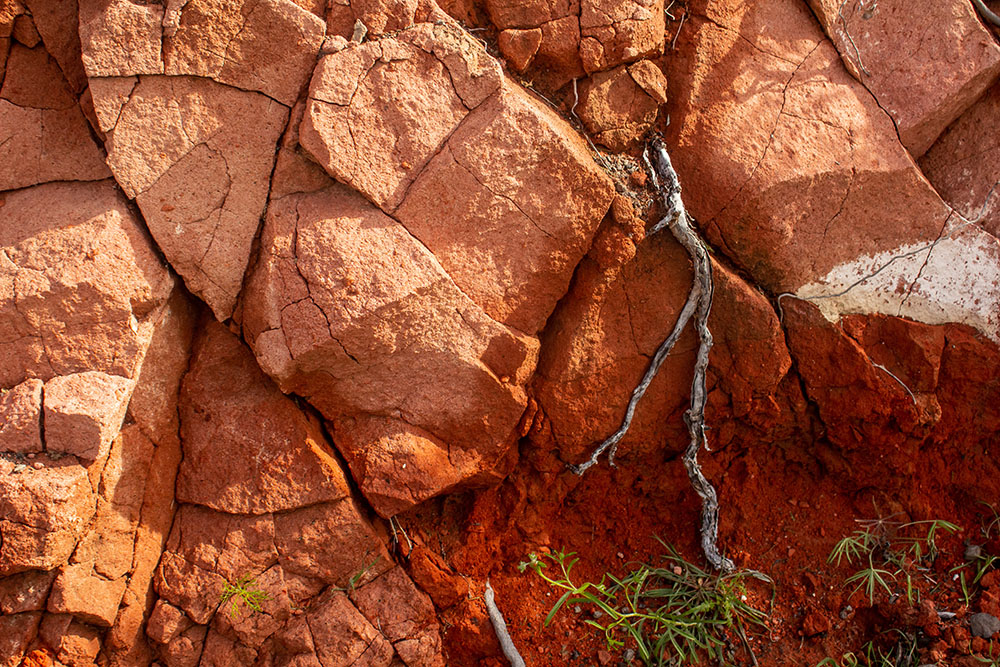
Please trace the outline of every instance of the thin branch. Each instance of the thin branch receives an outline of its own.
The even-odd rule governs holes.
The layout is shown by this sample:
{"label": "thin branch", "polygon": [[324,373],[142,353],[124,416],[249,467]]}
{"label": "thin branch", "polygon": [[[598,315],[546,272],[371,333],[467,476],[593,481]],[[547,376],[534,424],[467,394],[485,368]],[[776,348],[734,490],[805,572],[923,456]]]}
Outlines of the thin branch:
{"label": "thin branch", "polygon": [[[855,56],[860,72],[867,76],[871,76],[871,73],[865,67],[863,63],[860,51],[851,34],[848,26],[847,19],[842,12],[848,1],[849,0],[843,0],[838,9],[837,15],[843,26],[844,33],[854,50]],[[862,9],[864,7],[863,1],[861,2]]]}
{"label": "thin branch", "polygon": [[503,653],[512,667],[526,667],[525,662],[519,653],[512,640],[508,631],[507,626],[502,614],[495,603],[495,594],[488,579],[487,581],[484,596],[487,611]]}
{"label": "thin branch", "polygon": [[988,8],[982,0],[972,0],[973,4],[981,15],[983,19],[996,26],[1000,27],[1000,16],[999,16]]}
{"label": "thin branch", "polygon": [[915,396],[909,388],[900,378],[890,371],[883,365],[872,361],[872,366],[873,366],[883,371],[896,381],[909,395],[914,405],[918,404],[917,403]]}
{"label": "thin branch", "polygon": [[618,443],[629,429],[638,403],[687,324],[693,318],[699,342],[691,388],[690,406],[685,414],[690,440],[682,459],[692,485],[702,501],[701,524],[701,542],[706,558],[713,567],[728,572],[734,569],[733,563],[721,555],[717,549],[718,519],[719,512],[717,494],[702,472],[696,456],[701,448],[707,448],[704,412],[707,401],[706,376],[713,339],[707,323],[714,294],[711,262],[707,248],[695,231],[682,201],[680,183],[661,139],[654,138],[642,156],[653,184],[663,198],[667,214],[650,230],[649,236],[667,227],[690,256],[694,271],[694,279],[687,299],[670,334],[659,347],[641,381],[633,391],[622,424],[616,432],[597,446],[588,461],[569,468],[579,475],[594,465],[602,454],[609,449],[609,464],[613,465]]}

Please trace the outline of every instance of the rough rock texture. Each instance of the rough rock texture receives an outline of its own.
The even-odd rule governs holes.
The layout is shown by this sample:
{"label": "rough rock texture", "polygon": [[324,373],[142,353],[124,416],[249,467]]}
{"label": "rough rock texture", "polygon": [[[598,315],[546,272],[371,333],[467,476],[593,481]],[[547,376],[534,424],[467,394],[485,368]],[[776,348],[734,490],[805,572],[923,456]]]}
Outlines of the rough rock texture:
{"label": "rough rock texture", "polygon": [[104,179],[110,175],[74,94],[55,59],[40,44],[30,49],[15,41],[6,57],[6,69],[0,60],[0,191],[54,181],[94,181]]}
{"label": "rough rock texture", "polygon": [[91,370],[124,377],[135,376],[148,343],[157,311],[169,294],[173,281],[140,224],[110,182],[93,183],[54,183],[3,194],[5,224],[0,229],[0,386],[11,387],[29,377],[44,379]]}
{"label": "rough rock texture", "polygon": [[[564,608],[548,630],[539,621],[553,604],[544,582],[511,566],[531,552],[577,551],[580,580],[663,554],[658,535],[692,556],[699,505],[680,462],[696,338],[686,330],[640,404],[612,469],[602,463],[580,478],[566,470],[620,425],[629,395],[682,308],[692,279],[689,257],[668,233],[646,234],[663,212],[639,157],[646,136],[662,133],[679,174],[687,207],[710,243],[714,284],[703,470],[719,491],[722,548],[742,565],[772,574],[778,595],[758,664],[812,664],[853,650],[871,628],[918,626],[922,662],[960,665],[990,648],[964,618],[938,622],[961,594],[947,577],[913,609],[850,597],[833,565],[817,568],[861,516],[955,519],[967,533],[939,536],[940,564],[960,563],[961,540],[984,533],[983,552],[1000,553],[980,503],[1000,494],[1000,246],[996,206],[975,221],[997,177],[1000,49],[965,0],[922,6],[889,1],[844,4],[827,1],[451,0],[12,0],[0,3],[0,667],[276,667],[496,665],[501,655],[482,600],[482,583],[491,580],[516,641],[532,665],[608,664],[615,658],[578,632],[587,616]],[[1000,614],[995,571],[975,588],[969,616]]]}
{"label": "rough rock texture", "polygon": [[919,162],[922,170],[941,196],[967,219],[976,220],[978,225],[994,236],[1000,235],[1000,207],[996,203],[997,191],[994,186],[1000,178],[1000,138],[994,130],[997,116],[1000,111],[1000,85],[995,85],[991,90],[970,107],[938,140]]}
{"label": "rough rock texture", "polygon": [[904,0],[877,3],[867,12],[858,3],[839,0],[808,0],[839,52],[847,69],[869,89],[896,124],[902,144],[916,157],[923,155],[945,128],[989,88],[1000,75],[1000,46],[979,19],[971,3],[963,0],[924,3],[918,6]]}
{"label": "rough rock texture", "polygon": [[[350,420],[336,427],[335,438],[370,501],[387,514],[493,468],[508,449],[527,401],[522,386],[533,369],[538,343],[493,321],[455,285],[432,254],[396,222],[342,186],[335,185],[314,194],[293,195],[271,203],[262,240],[263,254],[250,280],[244,313],[246,331],[263,369],[276,379],[282,390],[305,396],[331,421]],[[384,479],[399,457],[412,468],[405,478],[420,486]]]}

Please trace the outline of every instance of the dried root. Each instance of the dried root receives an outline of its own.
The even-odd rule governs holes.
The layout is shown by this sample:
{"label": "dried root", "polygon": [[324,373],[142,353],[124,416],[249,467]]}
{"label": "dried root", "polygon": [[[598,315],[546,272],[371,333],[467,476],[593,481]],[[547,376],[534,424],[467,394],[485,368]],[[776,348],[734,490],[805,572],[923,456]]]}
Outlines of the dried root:
{"label": "dried root", "polygon": [[696,456],[703,446],[707,449],[704,412],[707,400],[706,375],[713,339],[707,324],[714,292],[711,263],[707,248],[694,229],[682,201],[679,180],[661,139],[655,138],[644,152],[644,161],[654,184],[663,198],[667,213],[649,232],[653,234],[666,227],[690,255],[693,264],[694,278],[689,295],[671,332],[657,350],[645,374],[632,393],[623,422],[617,431],[597,446],[587,461],[569,467],[577,474],[582,474],[596,463],[599,457],[607,450],[609,462],[612,466],[618,443],[629,429],[638,403],[689,321],[693,319],[699,342],[689,408],[684,415],[691,439],[682,459],[692,485],[702,500],[701,527],[702,548],[709,563],[715,568],[728,572],[734,569],[734,564],[719,553],[717,543],[719,506],[715,489],[702,473]]}

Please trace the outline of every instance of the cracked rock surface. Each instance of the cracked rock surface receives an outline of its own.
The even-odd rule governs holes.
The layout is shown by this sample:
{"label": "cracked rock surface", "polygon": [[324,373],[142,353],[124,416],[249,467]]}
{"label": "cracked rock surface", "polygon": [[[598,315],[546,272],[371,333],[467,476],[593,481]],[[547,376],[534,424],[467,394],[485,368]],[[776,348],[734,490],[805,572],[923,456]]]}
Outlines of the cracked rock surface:
{"label": "cracked rock surface", "polygon": [[[983,532],[982,505],[1000,495],[1000,240],[1000,132],[1000,46],[967,0],[934,3],[704,0],[9,0],[0,2],[0,667],[493,667],[502,659],[482,596],[487,579],[530,665],[610,664],[605,643],[589,633],[586,613],[561,610],[550,628],[541,622],[554,602],[543,582],[512,567],[529,553],[578,552],[582,578],[662,555],[657,535],[692,555],[699,507],[680,462],[697,340],[685,330],[637,409],[613,468],[599,465],[580,478],[567,470],[620,425],[629,396],[681,311],[692,280],[689,256],[667,233],[648,234],[664,213],[640,158],[651,135],[663,136],[683,188],[683,201],[709,246],[714,282],[703,471],[720,492],[722,548],[742,566],[764,571],[777,582],[768,641],[755,642],[758,664],[812,664],[859,648],[852,643],[888,619],[904,629],[918,611],[927,663],[955,664],[989,649],[965,619],[1000,615],[997,572],[985,573],[962,617],[945,622],[928,613],[961,598],[954,587],[908,614],[848,595],[825,560],[837,533],[850,534],[861,507],[913,520],[942,517]],[[942,564],[965,536],[941,535]],[[1000,538],[986,534],[981,549],[1000,551]]]}

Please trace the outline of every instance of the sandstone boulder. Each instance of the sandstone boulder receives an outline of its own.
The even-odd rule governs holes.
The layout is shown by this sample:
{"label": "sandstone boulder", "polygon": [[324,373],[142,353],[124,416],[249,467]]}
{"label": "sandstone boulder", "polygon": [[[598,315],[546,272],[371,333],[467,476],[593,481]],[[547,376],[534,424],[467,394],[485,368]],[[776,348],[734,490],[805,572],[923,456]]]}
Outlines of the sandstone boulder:
{"label": "sandstone boulder", "polygon": [[944,200],[969,220],[977,220],[977,224],[994,236],[1000,236],[1000,207],[997,203],[998,194],[994,186],[1000,178],[1000,137],[993,129],[1000,110],[1000,85],[996,85],[966,111],[938,140],[919,162],[924,173]]}
{"label": "sandstone boulder", "polygon": [[610,69],[620,64],[632,62],[644,57],[660,55],[664,47],[665,32],[664,0],[580,0],[580,54],[584,69],[589,73]]}
{"label": "sandstone boulder", "polygon": [[204,322],[180,396],[180,414],[184,453],[178,476],[176,497],[178,501],[198,504],[232,514],[260,514],[287,510],[348,497],[349,491],[343,472],[326,443],[319,424],[305,416],[259,369],[250,350],[220,324]]}
{"label": "sandstone boulder", "polygon": [[48,611],[53,613],[71,614],[82,621],[109,628],[116,618],[119,605],[127,583],[124,578],[109,580],[94,572],[90,565],[74,564],[63,567],[53,584],[52,591],[47,604]]}
{"label": "sandstone boulder", "polygon": [[53,181],[94,181],[104,179],[110,175],[74,95],[57,63],[40,44],[31,49],[15,42],[6,60],[6,69],[0,65],[0,192]]}
{"label": "sandstone boulder", "polygon": [[[577,112],[594,141],[608,147],[613,151],[620,152],[637,145],[656,120],[660,100],[655,99],[638,83],[624,65],[616,69],[592,75],[581,87]],[[660,90],[665,89],[665,81],[661,73],[657,83]],[[660,71],[654,65],[652,70]]]}
{"label": "sandstone boulder", "polygon": [[40,455],[41,468],[0,460],[0,575],[4,576],[32,569],[51,570],[66,562],[95,512],[95,501],[92,486],[86,470],[70,456],[56,461]]}
{"label": "sandstone boulder", "polygon": [[18,614],[0,615],[0,666],[5,667],[19,667],[24,654],[37,632],[41,616],[41,612],[27,612]]}
{"label": "sandstone boulder", "polygon": [[922,156],[942,131],[979,97],[1000,75],[1000,46],[979,19],[971,3],[964,0],[929,2],[919,6],[905,0],[893,0],[872,5],[873,9],[865,11],[855,3],[844,4],[841,0],[808,0],[839,52],[848,70],[869,89],[896,124],[901,142],[916,157]]}
{"label": "sandstone boulder", "polygon": [[79,10],[79,31],[84,69],[89,77],[127,76],[138,74],[163,74],[163,64],[161,43],[164,9],[162,4],[142,4],[126,0],[78,0]]}
{"label": "sandstone boulder", "polygon": [[21,573],[0,579],[0,614],[15,614],[30,611],[39,611],[44,610],[51,586],[58,571],[29,570]]}
{"label": "sandstone boulder", "polygon": [[25,454],[42,451],[41,428],[42,406],[42,392],[43,382],[31,378],[9,390],[0,389],[0,451]]}
{"label": "sandstone boulder", "polygon": [[[206,301],[220,320],[230,317],[249,257],[250,249],[267,196],[269,178],[274,160],[274,148],[289,114],[286,108],[261,94],[242,91],[206,79],[186,77],[143,77],[127,95],[119,113],[99,112],[107,136],[108,164],[127,195],[136,199],[154,238],[173,268],[183,277],[188,288]],[[99,108],[106,102],[102,94],[115,94],[96,87],[95,103]]]}
{"label": "sandstone boulder", "polygon": [[52,183],[2,195],[5,223],[0,229],[0,342],[0,386],[11,387],[32,376],[42,380],[89,370],[132,378],[140,366],[156,317],[174,282],[137,220],[109,181],[97,183]]}
{"label": "sandstone boulder", "polygon": [[30,11],[35,26],[40,34],[46,49],[58,63],[70,87],[76,94],[86,89],[87,81],[81,55],[81,46],[78,28],[78,4],[76,0],[28,0],[24,3]]}
{"label": "sandstone boulder", "polygon": [[387,212],[393,211],[405,197],[406,189],[464,117],[500,87],[502,76],[499,66],[479,43],[451,22],[438,25],[421,24],[386,39],[355,45],[322,57],[311,82],[306,112],[300,131],[300,143],[330,175],[356,189]]}
{"label": "sandstone boulder", "polygon": [[[345,421],[334,437],[361,486],[394,473],[394,450],[449,451],[450,457],[418,455],[412,474],[429,476],[436,493],[492,469],[508,450],[527,400],[522,387],[532,371],[538,342],[517,334],[486,316],[452,281],[433,255],[398,223],[340,185],[321,192],[291,196],[271,203],[262,239],[262,255],[248,285],[244,327],[263,369],[276,379],[282,390],[304,396],[330,420],[375,419],[368,428],[375,441],[351,442],[351,424]],[[361,471],[356,458],[362,454],[376,463]],[[377,502],[378,511],[392,513],[399,508]],[[428,450],[419,440],[429,440],[436,445]],[[449,457],[453,463],[445,468],[439,465]]]}
{"label": "sandstone boulder", "polygon": [[116,437],[123,421],[131,394],[135,384],[134,380],[95,371],[80,373],[52,378],[45,385],[44,413],[46,450],[51,453],[70,454],[89,461],[103,458],[110,450],[112,440]]}

